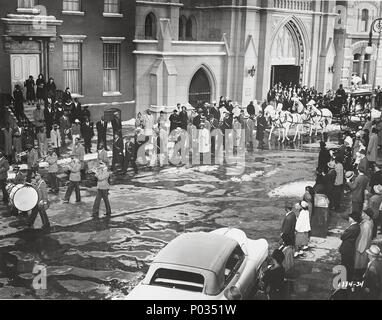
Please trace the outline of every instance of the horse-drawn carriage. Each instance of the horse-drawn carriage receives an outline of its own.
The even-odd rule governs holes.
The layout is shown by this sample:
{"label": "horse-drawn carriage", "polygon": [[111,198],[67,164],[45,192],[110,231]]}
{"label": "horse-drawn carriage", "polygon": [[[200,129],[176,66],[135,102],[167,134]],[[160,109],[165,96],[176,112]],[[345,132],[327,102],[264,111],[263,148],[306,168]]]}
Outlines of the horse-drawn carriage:
{"label": "horse-drawn carriage", "polygon": [[333,115],[333,119],[334,123],[338,123],[341,127],[342,130],[349,128],[350,129],[356,129],[360,123],[364,123],[370,115],[371,109],[371,97],[373,93],[369,90],[362,89],[358,89],[350,92],[348,92],[348,97],[346,102],[340,101],[340,99],[333,98],[329,104],[329,109]]}

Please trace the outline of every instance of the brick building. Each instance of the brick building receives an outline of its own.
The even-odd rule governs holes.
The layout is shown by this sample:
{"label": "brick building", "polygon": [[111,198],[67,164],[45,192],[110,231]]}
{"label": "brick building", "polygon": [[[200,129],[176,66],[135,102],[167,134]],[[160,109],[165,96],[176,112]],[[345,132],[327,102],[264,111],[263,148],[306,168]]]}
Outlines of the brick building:
{"label": "brick building", "polygon": [[2,71],[2,76],[0,82],[0,91],[10,93],[16,83],[22,83],[32,74],[36,80],[39,73],[43,73],[46,78],[53,77],[58,88],[63,90],[68,86],[74,97],[79,97],[82,103],[89,104],[94,118],[98,118],[103,111],[111,106],[121,108],[124,119],[131,118],[135,114],[134,91],[134,65],[133,46],[135,19],[135,1],[115,0],[1,0],[0,10],[2,26],[2,36],[0,40],[0,67]]}

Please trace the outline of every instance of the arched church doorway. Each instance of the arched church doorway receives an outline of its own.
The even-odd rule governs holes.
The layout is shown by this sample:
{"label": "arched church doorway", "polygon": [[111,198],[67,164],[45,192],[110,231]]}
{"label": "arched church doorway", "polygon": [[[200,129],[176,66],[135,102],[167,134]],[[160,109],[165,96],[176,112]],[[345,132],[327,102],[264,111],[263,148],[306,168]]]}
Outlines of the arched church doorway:
{"label": "arched church doorway", "polygon": [[295,24],[291,20],[281,28],[274,39],[271,50],[271,80],[270,82],[272,87],[276,84],[280,83],[285,86],[290,84],[294,85],[302,83],[304,63],[304,47],[301,35]]}
{"label": "arched church doorway", "polygon": [[189,102],[192,106],[196,108],[202,105],[206,102],[211,102],[211,86],[209,78],[206,72],[203,68],[200,68],[195,74],[192,79],[189,90]]}

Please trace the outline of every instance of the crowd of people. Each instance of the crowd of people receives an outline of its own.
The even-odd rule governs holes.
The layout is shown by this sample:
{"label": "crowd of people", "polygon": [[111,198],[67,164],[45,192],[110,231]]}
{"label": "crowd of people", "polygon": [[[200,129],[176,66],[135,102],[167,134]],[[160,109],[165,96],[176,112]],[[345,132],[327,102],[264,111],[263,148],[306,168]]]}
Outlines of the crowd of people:
{"label": "crowd of people", "polygon": [[[316,185],[307,187],[301,201],[295,204],[285,203],[285,217],[282,225],[280,247],[272,255],[273,264],[262,279],[271,299],[283,298],[284,279],[293,268],[295,258],[302,257],[309,248],[311,226],[316,194],[327,195],[330,209],[341,212],[345,193],[351,197],[351,213],[349,217],[349,226],[341,237],[342,243],[340,248],[341,262],[347,269],[348,280],[364,279],[365,294],[370,298],[382,298],[382,283],[380,249],[370,243],[382,229],[382,171],[377,164],[378,151],[382,146],[382,119],[369,119],[355,132],[345,131],[339,139],[340,147],[328,150],[325,141],[321,141],[316,172]],[[215,153],[217,140],[214,130],[221,132],[224,148],[227,136],[232,136],[233,148],[246,147],[250,149],[263,148],[265,131],[269,124],[263,112],[271,101],[282,105],[284,110],[294,112],[296,98],[304,105],[313,100],[321,108],[334,104],[345,105],[350,99],[341,86],[337,91],[323,94],[305,86],[284,86],[277,84],[269,92],[265,101],[261,105],[254,100],[245,108],[224,97],[210,104],[206,103],[191,111],[179,103],[168,118],[162,110],[157,120],[149,109],[143,114],[137,113],[134,136],[129,137],[123,136],[120,114],[116,112],[111,123],[113,130],[112,161],[108,160],[106,135],[108,122],[102,117],[96,124],[97,136],[97,164],[91,171],[97,179],[97,194],[92,211],[92,217],[98,218],[101,199],[105,204],[107,217],[111,215],[111,208],[108,196],[110,188],[110,170],[125,174],[130,166],[138,174],[139,148],[148,143],[153,144],[161,166],[165,161],[169,141],[182,142],[182,135],[186,132],[190,138],[196,137],[201,163]],[[19,122],[18,126],[12,129],[8,127],[2,129],[5,143],[4,150],[0,152],[0,186],[3,192],[3,201],[7,203],[9,199],[6,187],[9,164],[14,164],[15,177],[13,182],[17,184],[30,183],[38,190],[39,202],[27,220],[27,225],[32,226],[39,213],[45,230],[51,226],[46,211],[49,207],[48,193],[59,194],[58,163],[68,140],[72,142],[70,162],[62,165],[64,171],[68,173],[69,182],[62,203],[69,203],[74,190],[76,202],[81,202],[80,184],[88,172],[84,155],[92,152],[91,143],[95,133],[89,110],[76,99],[72,99],[69,88],[62,92],[58,91],[52,78],[46,83],[42,74],[36,81],[31,77],[25,82],[26,99],[20,87],[16,86],[13,97],[15,114]],[[37,106],[33,113],[32,125],[23,123],[25,116],[23,107],[25,102]],[[40,159],[48,163],[47,183],[42,179],[39,163]],[[28,165],[27,173],[21,172],[19,165],[24,159]],[[192,151],[192,142],[187,141],[186,150]],[[376,104],[378,108],[380,102],[378,95],[382,91],[378,88]],[[350,103],[371,103],[367,99]]]}

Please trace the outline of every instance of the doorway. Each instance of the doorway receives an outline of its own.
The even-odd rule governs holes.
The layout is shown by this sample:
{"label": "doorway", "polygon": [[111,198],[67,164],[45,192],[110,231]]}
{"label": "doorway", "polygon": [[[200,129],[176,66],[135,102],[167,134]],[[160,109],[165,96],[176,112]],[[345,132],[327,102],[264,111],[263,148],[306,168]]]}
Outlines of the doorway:
{"label": "doorway", "polygon": [[195,108],[196,108],[207,102],[209,103],[211,99],[211,87],[210,82],[208,76],[206,72],[203,68],[200,68],[195,74],[192,79],[189,90],[189,103]]}
{"label": "doorway", "polygon": [[298,85],[299,84],[300,74],[300,68],[299,66],[291,65],[273,65],[271,71],[271,87],[272,87],[276,84],[281,82],[282,86],[286,86],[290,84],[294,85]]}
{"label": "doorway", "polygon": [[31,74],[36,80],[40,72],[40,54],[11,54],[10,58],[11,68],[11,79],[12,91],[15,85],[19,83],[23,89],[24,81],[28,79]]}

